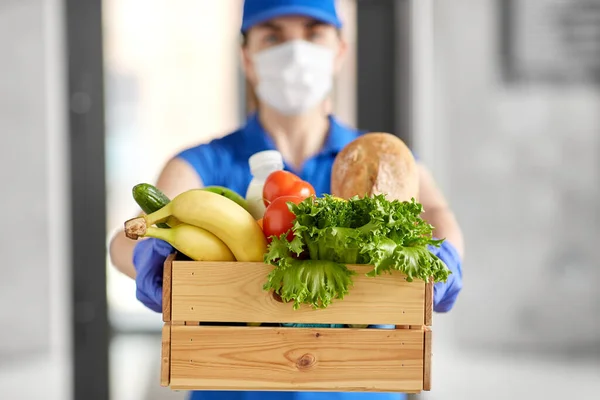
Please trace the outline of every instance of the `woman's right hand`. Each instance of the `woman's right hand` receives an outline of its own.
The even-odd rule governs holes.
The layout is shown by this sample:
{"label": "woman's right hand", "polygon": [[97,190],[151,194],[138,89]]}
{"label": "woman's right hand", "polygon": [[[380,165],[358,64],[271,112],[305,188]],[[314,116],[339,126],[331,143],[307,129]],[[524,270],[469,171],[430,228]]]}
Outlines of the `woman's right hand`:
{"label": "woman's right hand", "polygon": [[173,247],[168,243],[162,240],[153,238],[149,238],[141,241],[135,246],[133,254],[133,262],[136,272],[136,298],[147,307],[155,312],[162,313],[162,290],[164,262],[169,255],[175,251]]}

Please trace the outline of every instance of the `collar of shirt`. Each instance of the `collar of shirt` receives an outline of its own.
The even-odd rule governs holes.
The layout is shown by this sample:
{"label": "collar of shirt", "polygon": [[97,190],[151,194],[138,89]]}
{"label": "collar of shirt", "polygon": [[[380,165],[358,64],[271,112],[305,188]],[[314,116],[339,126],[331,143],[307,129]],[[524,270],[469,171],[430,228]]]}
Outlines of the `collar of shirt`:
{"label": "collar of shirt", "polygon": [[[260,123],[257,112],[249,116],[246,124],[242,130],[243,144],[240,148],[247,157],[255,153],[266,150],[276,150],[275,143]],[[361,132],[343,125],[333,116],[328,116],[330,124],[330,128],[322,150],[315,156],[327,155],[335,157],[346,145],[359,136]]]}

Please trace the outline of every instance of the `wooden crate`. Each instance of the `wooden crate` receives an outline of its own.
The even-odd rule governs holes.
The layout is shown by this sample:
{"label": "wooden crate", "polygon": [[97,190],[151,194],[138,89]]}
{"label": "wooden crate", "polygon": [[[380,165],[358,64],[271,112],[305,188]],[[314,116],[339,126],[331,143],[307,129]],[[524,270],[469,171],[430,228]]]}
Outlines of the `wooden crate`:
{"label": "wooden crate", "polygon": [[[353,277],[354,285],[344,300],[335,300],[328,308],[316,310],[303,305],[298,311],[262,288],[272,267],[262,263],[178,261],[172,256],[166,260],[163,283],[163,315],[161,384],[176,390],[236,390],[370,392],[395,392],[416,393],[430,390],[432,301],[433,295],[432,284],[421,281],[408,282],[401,273],[370,278],[364,276],[370,266],[348,266],[359,273]],[[270,326],[246,326],[247,322],[271,323],[381,324],[395,325],[396,329],[306,328]],[[230,323],[245,323],[234,326]]]}

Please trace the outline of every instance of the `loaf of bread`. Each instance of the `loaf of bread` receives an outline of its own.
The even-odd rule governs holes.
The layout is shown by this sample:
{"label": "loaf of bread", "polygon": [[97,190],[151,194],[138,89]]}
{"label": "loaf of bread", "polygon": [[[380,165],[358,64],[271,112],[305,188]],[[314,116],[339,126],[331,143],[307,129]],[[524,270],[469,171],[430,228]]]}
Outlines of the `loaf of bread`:
{"label": "loaf of bread", "polygon": [[411,151],[401,139],[389,133],[374,132],[362,135],[347,145],[337,156],[333,164],[331,180],[331,194],[341,198],[347,199],[356,195],[360,197],[381,194],[385,194],[388,200],[410,201],[414,197],[418,202],[419,186],[419,180],[417,166]]}

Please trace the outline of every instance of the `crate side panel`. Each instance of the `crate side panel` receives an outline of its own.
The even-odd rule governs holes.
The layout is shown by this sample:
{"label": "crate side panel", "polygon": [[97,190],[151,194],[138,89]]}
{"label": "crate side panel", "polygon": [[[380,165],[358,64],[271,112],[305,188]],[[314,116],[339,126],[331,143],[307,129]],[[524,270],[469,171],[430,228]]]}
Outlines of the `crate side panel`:
{"label": "crate side panel", "polygon": [[174,261],[172,272],[172,321],[236,322],[291,323],[387,324],[396,325],[423,325],[425,313],[425,282],[421,281],[407,282],[405,276],[399,273],[387,274],[372,278],[366,277],[365,273],[371,270],[371,266],[349,266],[358,273],[353,277],[354,284],[349,293],[343,300],[336,299],[325,309],[314,310],[309,305],[302,305],[299,310],[294,310],[291,303],[283,303],[270,293],[263,290],[263,286],[272,267],[261,263],[236,263],[186,262]]}
{"label": "crate side panel", "polygon": [[172,265],[174,260],[176,259],[177,253],[173,253],[168,256],[164,263],[163,270],[163,290],[162,294],[163,310],[163,322],[171,322],[171,311],[172,289]]}
{"label": "crate side panel", "polygon": [[171,323],[164,323],[162,330],[161,357],[161,386],[167,387],[170,383],[171,354]]}
{"label": "crate side panel", "polygon": [[208,326],[172,326],[172,347],[171,388],[185,390],[244,390],[319,391],[420,392],[423,384],[423,332],[406,330],[349,329],[218,327]]}
{"label": "crate side panel", "polygon": [[432,333],[431,329],[425,329],[424,336],[424,363],[423,386],[423,391],[431,391],[431,368],[432,346]]}
{"label": "crate side panel", "polygon": [[425,289],[425,312],[424,325],[428,326],[432,326],[433,308],[433,298],[434,294],[433,283],[433,279],[429,279],[431,280],[426,284]]}

